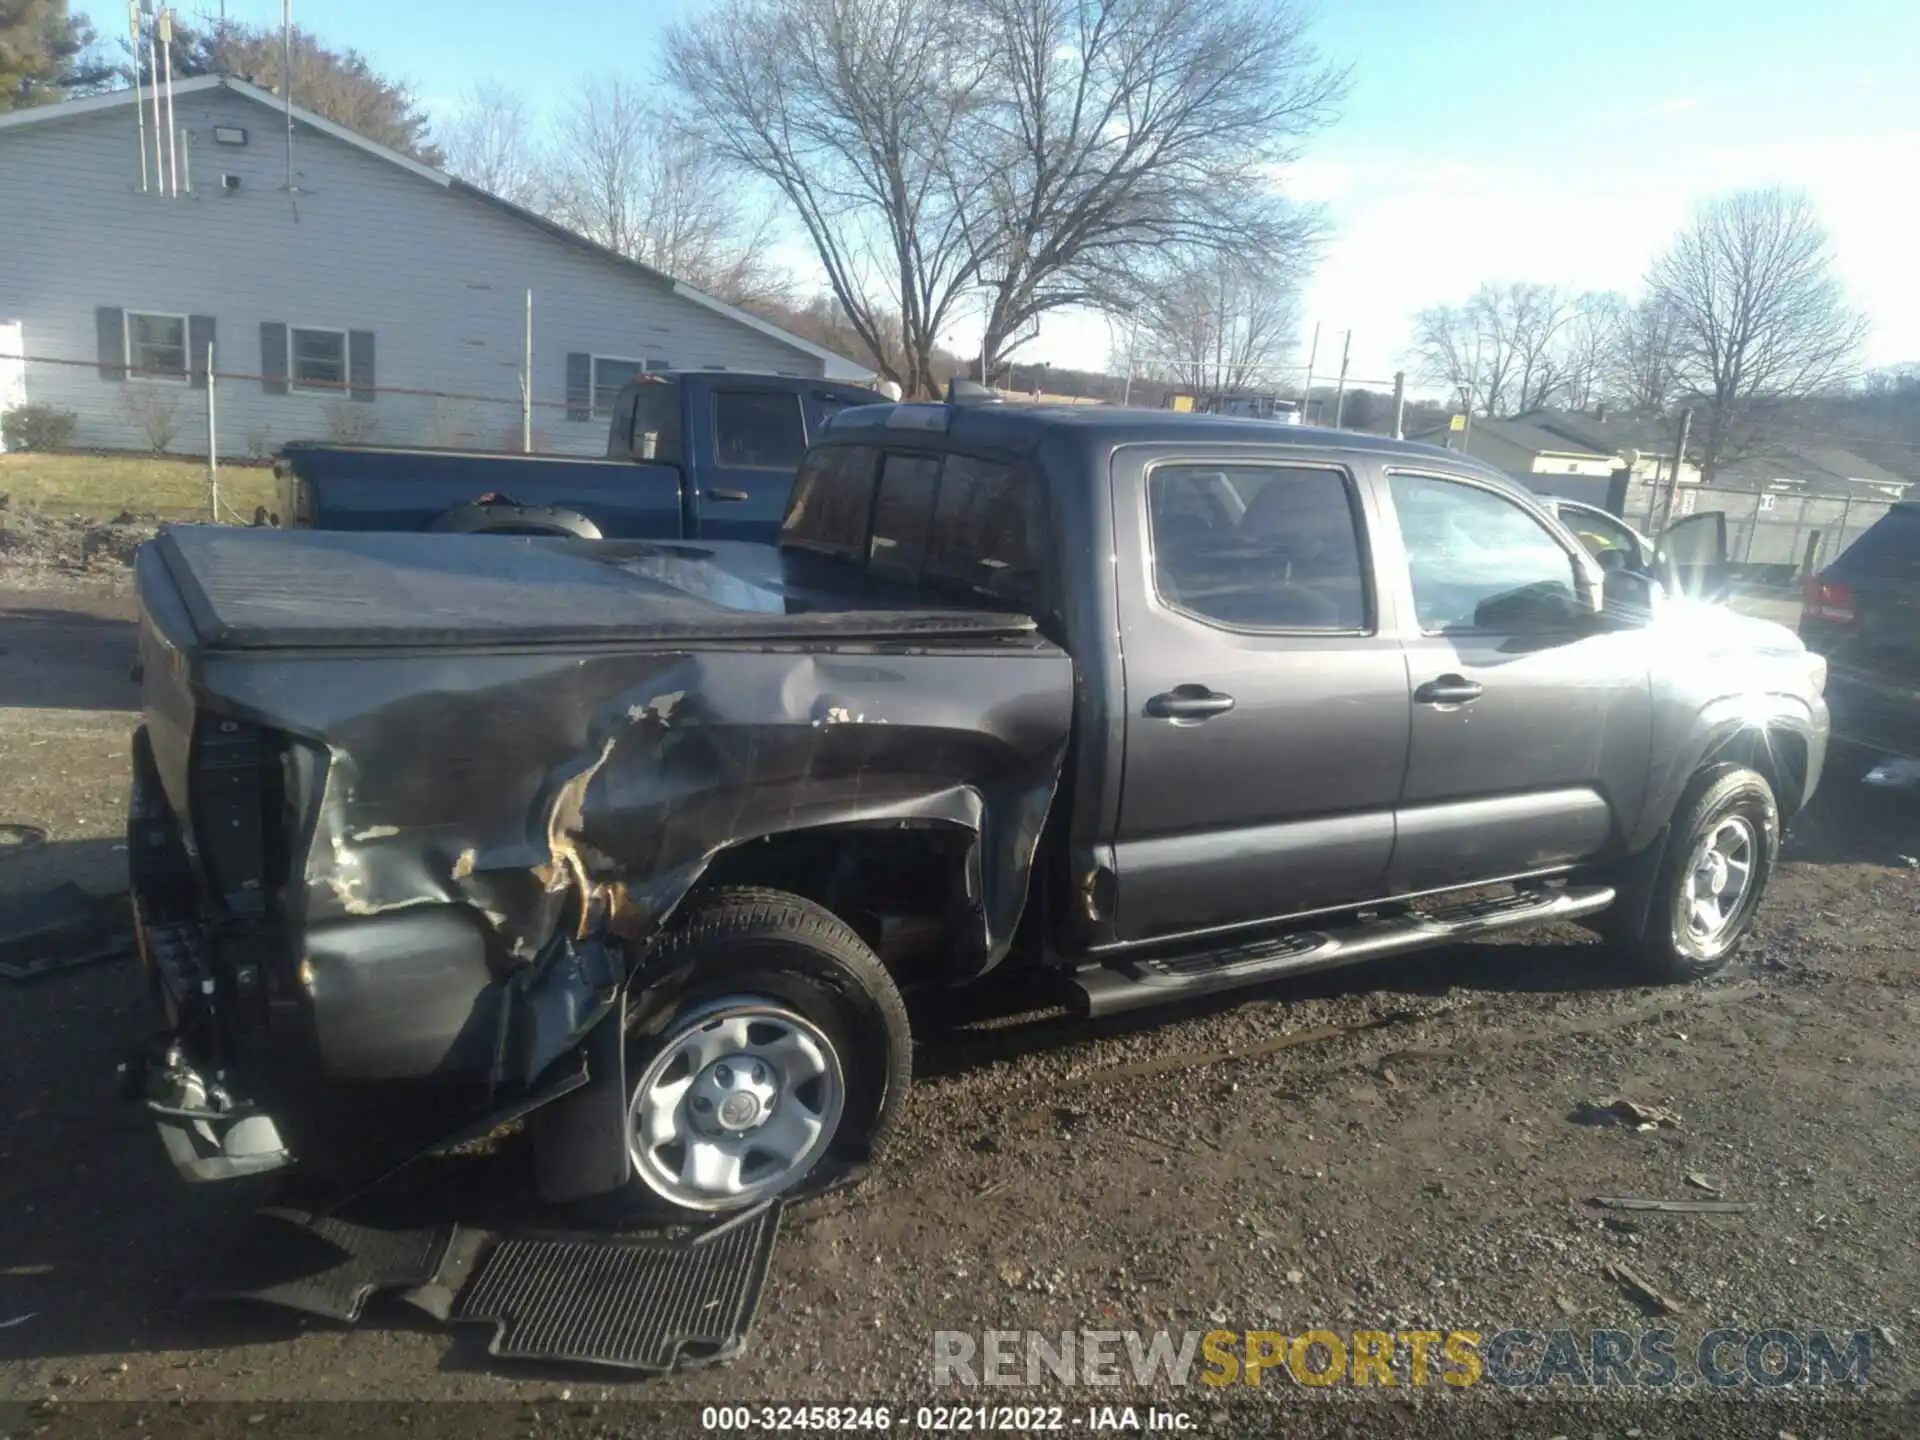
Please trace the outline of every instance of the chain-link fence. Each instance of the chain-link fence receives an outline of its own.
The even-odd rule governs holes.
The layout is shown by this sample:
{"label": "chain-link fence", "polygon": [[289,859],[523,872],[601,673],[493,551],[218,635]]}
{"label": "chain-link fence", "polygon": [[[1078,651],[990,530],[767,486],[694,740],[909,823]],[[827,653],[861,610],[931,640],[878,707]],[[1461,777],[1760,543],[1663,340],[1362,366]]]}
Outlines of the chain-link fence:
{"label": "chain-link fence", "polygon": [[[1673,494],[1671,522],[1696,513],[1721,512],[1726,516],[1729,561],[1751,573],[1753,579],[1785,584],[1825,567],[1886,513],[1895,502],[1892,497],[1836,496],[1683,484]],[[1649,526],[1657,520],[1665,498],[1644,485],[1627,499],[1625,519]]]}
{"label": "chain-link fence", "polygon": [[16,358],[26,366],[26,402],[72,413],[79,448],[204,458],[215,453],[221,461],[267,460],[288,443],[300,441],[585,455],[605,453],[607,394],[569,401],[524,396],[518,372],[508,369],[501,393],[479,393],[350,380],[312,380],[209,367],[204,356],[191,356],[184,368],[152,370],[28,354]]}

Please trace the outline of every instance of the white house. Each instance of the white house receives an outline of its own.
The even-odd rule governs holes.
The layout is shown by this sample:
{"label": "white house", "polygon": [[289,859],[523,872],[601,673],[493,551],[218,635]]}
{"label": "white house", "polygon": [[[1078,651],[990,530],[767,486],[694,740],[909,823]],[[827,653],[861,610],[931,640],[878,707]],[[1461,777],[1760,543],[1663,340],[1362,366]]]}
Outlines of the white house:
{"label": "white house", "polygon": [[145,450],[163,434],[176,452],[206,453],[208,353],[211,349],[219,451],[227,456],[261,455],[294,438],[518,449],[522,438],[522,378],[530,334],[534,448],[593,454],[605,446],[598,415],[630,374],[647,369],[726,369],[865,380],[868,370],[689,286],[232,77],[177,81],[171,97],[173,148],[159,165],[152,112],[129,91],[0,115],[0,351],[24,354],[25,398],[76,413],[80,445]]}

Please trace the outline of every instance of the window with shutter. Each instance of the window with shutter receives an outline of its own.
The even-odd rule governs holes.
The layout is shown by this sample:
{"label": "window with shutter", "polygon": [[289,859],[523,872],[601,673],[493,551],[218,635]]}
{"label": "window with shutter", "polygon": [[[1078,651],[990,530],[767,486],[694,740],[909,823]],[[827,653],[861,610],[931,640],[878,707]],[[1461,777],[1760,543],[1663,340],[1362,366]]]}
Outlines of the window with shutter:
{"label": "window with shutter", "polygon": [[289,345],[288,326],[279,322],[263,322],[261,326],[261,355],[260,368],[262,391],[276,396],[289,394]]}

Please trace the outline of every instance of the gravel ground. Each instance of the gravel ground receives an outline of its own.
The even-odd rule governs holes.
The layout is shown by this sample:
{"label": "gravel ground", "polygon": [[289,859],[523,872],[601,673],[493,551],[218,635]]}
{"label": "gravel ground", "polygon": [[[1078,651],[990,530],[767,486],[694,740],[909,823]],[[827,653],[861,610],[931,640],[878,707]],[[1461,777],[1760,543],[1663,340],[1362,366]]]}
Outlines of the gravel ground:
{"label": "gravel ground", "polygon": [[[1920,1337],[1920,1071],[1914,936],[1920,929],[1920,798],[1886,796],[1836,774],[1794,831],[1755,936],[1731,969],[1703,985],[1665,990],[1626,986],[1585,931],[1570,928],[1307,979],[1141,1022],[1088,1026],[1020,1007],[926,1037],[897,1140],[866,1184],[791,1215],[746,1359],[646,1385],[609,1384],[603,1375],[502,1370],[476,1338],[378,1303],[353,1331],[183,1300],[255,1194],[175,1184],[145,1120],[111,1100],[113,1061],[146,1018],[135,968],[111,962],[0,991],[0,1403],[0,1433],[152,1433],[185,1413],[206,1433],[310,1432],[315,1413],[280,1402],[380,1400],[392,1406],[328,1408],[327,1430],[460,1427],[460,1433],[630,1433],[642,1420],[699,1429],[699,1403],[1065,1403],[1067,1428],[1086,1429],[1094,1404],[1156,1404],[1217,1432],[1382,1435],[1911,1435]],[[1261,1387],[932,1389],[935,1330],[1474,1331],[1672,1327],[1683,1364],[1711,1328],[1868,1331],[1874,1346],[1865,1398],[1840,1390],[1586,1398],[1563,1382],[1539,1396],[1429,1384],[1417,1409],[1399,1392],[1303,1388],[1275,1370]],[[0,820],[45,826],[48,844],[0,864],[0,894],[72,878],[103,893],[119,887],[132,610],[123,589],[0,592]],[[1591,1196],[1707,1199],[1700,1182],[1754,1209],[1725,1215],[1603,1210]],[[1675,1122],[1644,1131],[1600,1120],[1588,1106],[1618,1095],[1670,1110]],[[1610,1267],[1624,1264],[1678,1307],[1658,1321]],[[443,1399],[502,1401],[450,1411]]]}

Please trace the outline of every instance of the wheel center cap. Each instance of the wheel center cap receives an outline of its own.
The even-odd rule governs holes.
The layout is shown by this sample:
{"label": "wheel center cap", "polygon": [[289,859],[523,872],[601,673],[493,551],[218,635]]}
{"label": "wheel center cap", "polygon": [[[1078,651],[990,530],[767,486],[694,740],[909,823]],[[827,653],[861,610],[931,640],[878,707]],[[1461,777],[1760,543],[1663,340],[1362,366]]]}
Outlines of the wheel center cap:
{"label": "wheel center cap", "polygon": [[1705,858],[1700,871],[1702,883],[1714,893],[1724,889],[1728,878],[1728,868],[1725,857],[1716,852],[1710,852]]}
{"label": "wheel center cap", "polygon": [[738,1134],[761,1125],[768,1119],[778,1098],[778,1077],[771,1064],[751,1054],[732,1054],[714,1062],[695,1076],[688,1102],[695,1127],[710,1135]]}

